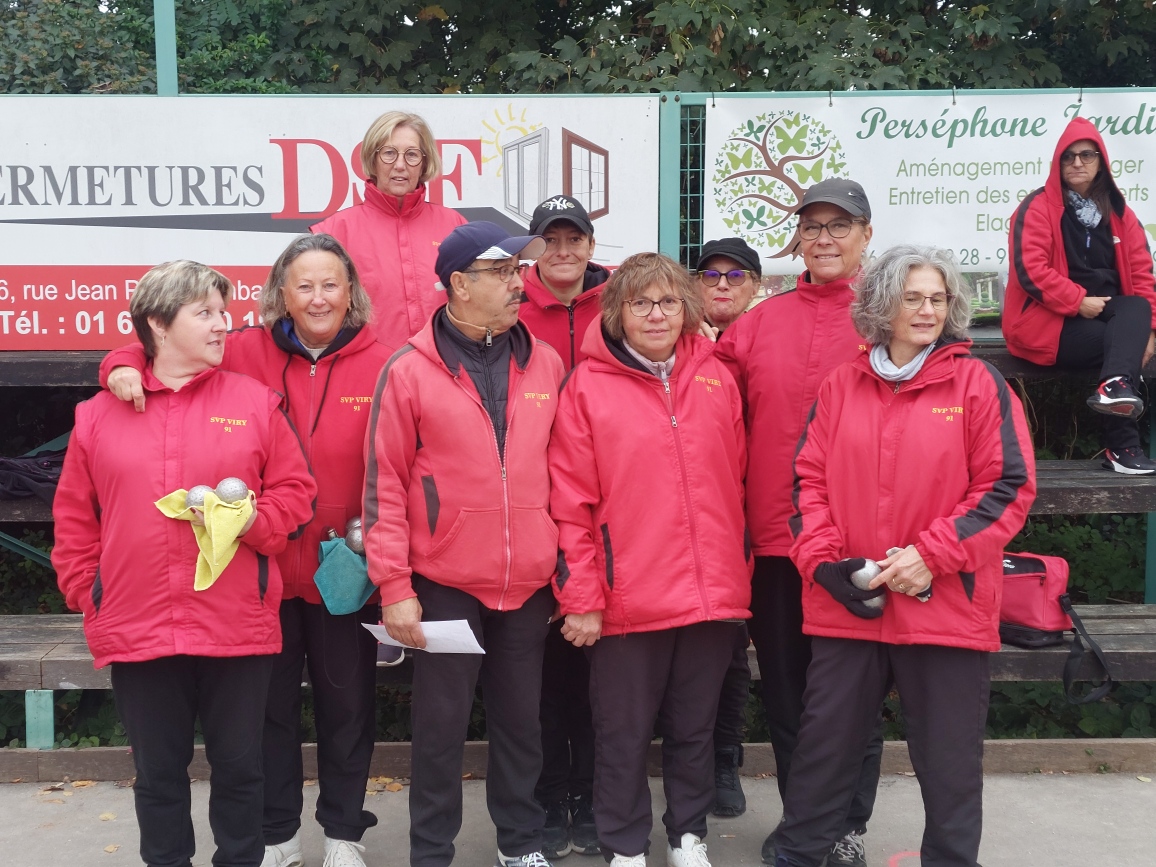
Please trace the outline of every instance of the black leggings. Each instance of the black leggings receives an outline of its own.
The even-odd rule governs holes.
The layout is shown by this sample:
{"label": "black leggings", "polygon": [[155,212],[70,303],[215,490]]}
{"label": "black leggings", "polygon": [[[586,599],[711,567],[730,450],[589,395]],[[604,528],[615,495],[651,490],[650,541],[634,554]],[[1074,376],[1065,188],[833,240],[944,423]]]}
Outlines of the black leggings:
{"label": "black leggings", "polygon": [[[1129,376],[1135,385],[1139,386],[1141,361],[1151,332],[1151,307],[1147,299],[1139,296],[1123,295],[1110,298],[1099,316],[1091,320],[1078,316],[1066,318],[1060,334],[1056,363],[1056,367],[1084,369],[1100,365],[1100,381],[1117,376]],[[1141,445],[1137,421],[1113,416],[1105,416],[1102,443],[1115,451]]]}

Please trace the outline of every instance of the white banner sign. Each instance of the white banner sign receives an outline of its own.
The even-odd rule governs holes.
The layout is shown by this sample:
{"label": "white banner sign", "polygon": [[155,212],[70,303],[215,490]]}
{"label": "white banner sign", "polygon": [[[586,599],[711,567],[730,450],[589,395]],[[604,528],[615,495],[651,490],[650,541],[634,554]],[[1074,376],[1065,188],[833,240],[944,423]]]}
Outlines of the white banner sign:
{"label": "white banner sign", "polygon": [[254,301],[270,265],[291,237],[335,211],[359,202],[364,185],[359,154],[365,130],[384,111],[396,109],[422,114],[437,137],[444,173],[429,183],[429,200],[460,210],[468,219],[493,221],[523,232],[537,203],[562,192],[582,200],[595,220],[598,260],[615,263],[631,253],[656,249],[658,240],[658,97],[198,97],[11,97],[0,98],[0,349],[98,349],[125,343],[131,330],[126,311],[134,283],[152,264],[185,257],[220,267],[239,287],[230,312],[234,324],[253,321]]}
{"label": "white banner sign", "polygon": [[1047,179],[1056,143],[1067,122],[1078,115],[1093,121],[1104,137],[1114,177],[1127,200],[1156,241],[1156,91],[1061,93],[1015,91],[925,95],[913,92],[731,98],[718,97],[707,103],[704,241],[737,234],[766,254],[765,273],[800,274],[804,265],[785,251],[795,226],[794,212],[804,191],[818,181],[836,177],[852,178],[862,184],[871,203],[875,251],[900,243],[928,244],[952,249],[966,272],[1006,271],[1009,220],[1019,202]]}

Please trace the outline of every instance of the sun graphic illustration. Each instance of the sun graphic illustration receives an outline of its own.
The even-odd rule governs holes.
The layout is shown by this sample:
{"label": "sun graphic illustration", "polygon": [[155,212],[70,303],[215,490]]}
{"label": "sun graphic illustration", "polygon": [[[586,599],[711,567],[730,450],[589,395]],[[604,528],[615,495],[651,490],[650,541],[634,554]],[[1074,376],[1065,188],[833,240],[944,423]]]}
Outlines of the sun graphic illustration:
{"label": "sun graphic illustration", "polygon": [[500,108],[494,110],[492,119],[483,120],[482,124],[490,137],[482,136],[481,141],[484,149],[482,161],[483,165],[496,161],[496,176],[502,177],[503,153],[503,146],[541,128],[544,124],[530,122],[527,118],[527,109],[522,109],[520,114],[515,108],[511,102],[504,111]]}

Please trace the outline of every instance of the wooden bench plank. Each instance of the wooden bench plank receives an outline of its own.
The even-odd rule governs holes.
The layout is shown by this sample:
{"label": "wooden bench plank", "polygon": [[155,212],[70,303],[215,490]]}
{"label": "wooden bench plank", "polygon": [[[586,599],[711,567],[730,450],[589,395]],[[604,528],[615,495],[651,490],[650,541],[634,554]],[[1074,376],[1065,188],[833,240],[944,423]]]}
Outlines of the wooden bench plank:
{"label": "wooden bench plank", "polygon": [[44,688],[61,689],[111,689],[111,668],[107,666],[98,670],[93,668],[93,658],[86,644],[82,642],[78,644],[67,643],[58,645],[41,660],[41,675]]}
{"label": "wooden bench plank", "polygon": [[102,351],[0,351],[0,386],[97,386],[99,365],[106,353]]}
{"label": "wooden bench plank", "polygon": [[52,508],[37,497],[12,500],[6,499],[0,500],[0,523],[44,523],[53,521]]}

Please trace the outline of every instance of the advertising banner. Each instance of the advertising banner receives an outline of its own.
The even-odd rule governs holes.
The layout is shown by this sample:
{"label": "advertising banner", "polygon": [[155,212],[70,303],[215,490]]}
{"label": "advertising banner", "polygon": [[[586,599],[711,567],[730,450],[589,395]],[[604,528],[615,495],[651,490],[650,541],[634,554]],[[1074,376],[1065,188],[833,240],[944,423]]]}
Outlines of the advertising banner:
{"label": "advertising banner", "polygon": [[[965,272],[1006,272],[1009,221],[1019,201],[1047,180],[1057,140],[1067,123],[1077,115],[1092,121],[1103,135],[1118,186],[1156,242],[1156,91],[1138,89],[1118,92],[1016,91],[921,94],[917,92],[711,98],[706,104],[704,239],[740,235],[767,256],[763,269],[769,274],[798,274],[803,263],[788,252],[795,225],[795,211],[806,188],[832,177],[852,178],[862,184],[871,203],[874,232],[871,248],[878,251],[899,243],[921,243],[952,249]],[[982,294],[998,280],[976,283]]]}
{"label": "advertising banner", "polygon": [[444,173],[429,183],[429,200],[458,210],[470,220],[491,220],[523,233],[535,206],[552,195],[569,194],[582,201],[595,221],[598,261],[614,263],[635,252],[656,249],[658,241],[658,97],[248,97],[9,97],[0,98],[0,350],[89,350],[111,348],[132,338],[127,306],[137,279],[158,262],[187,257],[217,267],[238,287],[229,311],[233,326],[255,322],[256,303],[270,264],[293,236],[337,210],[360,203],[364,185],[359,146],[369,124],[384,111],[398,109],[423,115],[436,136]]}

